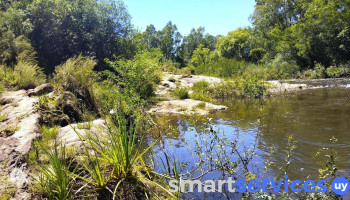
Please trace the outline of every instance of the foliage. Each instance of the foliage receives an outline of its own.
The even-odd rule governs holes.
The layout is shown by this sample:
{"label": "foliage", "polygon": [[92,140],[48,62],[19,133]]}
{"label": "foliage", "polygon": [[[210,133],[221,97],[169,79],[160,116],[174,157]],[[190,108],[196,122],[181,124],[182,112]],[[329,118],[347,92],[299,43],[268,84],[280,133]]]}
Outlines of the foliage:
{"label": "foliage", "polygon": [[4,86],[2,82],[0,82],[0,96],[4,91]]}
{"label": "foliage", "polygon": [[160,75],[158,71],[160,64],[159,57],[154,57],[154,54],[158,52],[154,51],[145,51],[137,54],[133,60],[126,60],[122,59],[115,61],[106,60],[112,70],[105,73],[120,87],[124,89],[129,91],[134,92],[142,99],[147,99],[153,96],[156,86],[160,81]]}
{"label": "foliage", "polygon": [[192,62],[194,66],[199,66],[204,65],[204,66],[209,63],[209,55],[210,49],[206,48],[203,47],[205,46],[201,44],[194,50],[191,61]]}
{"label": "foliage", "polygon": [[34,64],[24,61],[19,61],[15,66],[13,72],[13,76],[16,77],[14,84],[15,85],[20,89],[24,89],[33,88],[41,84],[45,83],[46,79],[44,73],[43,73],[41,68]]}
{"label": "foliage", "polygon": [[178,89],[178,88],[173,91],[173,95],[179,99],[187,99],[189,98],[188,89],[186,88],[182,88]]}
{"label": "foliage", "polygon": [[101,1],[87,0],[70,1],[66,0],[62,1],[48,1],[34,0],[28,7],[30,19],[33,25],[33,29],[29,36],[39,57],[39,64],[45,68],[45,72],[49,73],[53,72],[55,66],[60,64],[67,59],[80,54],[91,57],[95,57],[102,68],[104,58],[112,58],[113,53],[119,55],[123,53],[120,39],[127,37],[131,29],[130,17],[122,1],[115,1],[105,0]]}
{"label": "foliage", "polygon": [[218,38],[217,44],[216,48],[218,49],[219,53],[222,57],[230,59],[243,60],[248,60],[250,50],[249,47],[249,41],[250,35],[251,30],[249,29],[238,28],[237,30],[228,33],[227,37],[222,37]]}
{"label": "foliage", "polygon": [[13,8],[15,7],[10,7],[4,12],[0,12],[0,64],[4,64],[8,66],[12,66],[16,64],[18,56],[22,53],[27,52],[34,52],[29,40],[25,36],[31,31],[32,27],[30,21],[26,17],[26,13],[22,10]]}
{"label": "foliage", "polygon": [[249,78],[245,79],[240,79],[228,80],[225,82],[213,85],[211,85],[205,81],[196,82],[191,89],[194,92],[189,96],[194,99],[205,101],[212,101],[216,99],[223,99],[235,97],[238,98],[259,98],[264,96],[267,87],[263,84],[265,83],[259,79],[255,78]]}
{"label": "foliage", "polygon": [[80,90],[84,91],[88,91],[92,85],[96,80],[96,74],[93,70],[97,62],[91,58],[80,55],[69,59],[64,63],[56,67],[55,74],[53,78],[54,83],[60,88],[66,91],[66,90],[70,91],[74,93]]}
{"label": "foliage", "polygon": [[64,200],[73,198],[79,190],[75,192],[73,190],[75,179],[76,168],[73,167],[73,159],[66,159],[66,152],[64,146],[60,146],[55,142],[54,148],[51,150],[44,149],[45,153],[49,160],[50,165],[40,165],[40,174],[35,179],[35,185],[37,192],[44,196],[46,196],[50,199],[57,199]]}
{"label": "foliage", "polygon": [[342,66],[338,67],[330,66],[331,67],[327,68],[326,73],[327,77],[333,78],[337,78],[347,76],[350,74],[350,70],[349,67]]}

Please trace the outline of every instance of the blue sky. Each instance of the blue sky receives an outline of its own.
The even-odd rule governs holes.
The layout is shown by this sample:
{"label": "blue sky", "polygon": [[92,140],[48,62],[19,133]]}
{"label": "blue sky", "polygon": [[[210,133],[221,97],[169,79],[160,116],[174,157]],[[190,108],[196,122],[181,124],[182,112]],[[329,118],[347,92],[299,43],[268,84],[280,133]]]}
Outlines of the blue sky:
{"label": "blue sky", "polygon": [[254,0],[124,0],[125,3],[129,12],[132,17],[132,22],[137,29],[144,31],[147,25],[152,24],[159,30],[163,28],[170,19],[175,24],[176,24],[182,35],[188,35],[192,28],[196,28],[200,26],[204,26],[207,33],[214,35],[219,35],[217,34],[225,35],[229,32],[239,27],[246,27],[251,25],[248,18],[253,13],[255,2]]}

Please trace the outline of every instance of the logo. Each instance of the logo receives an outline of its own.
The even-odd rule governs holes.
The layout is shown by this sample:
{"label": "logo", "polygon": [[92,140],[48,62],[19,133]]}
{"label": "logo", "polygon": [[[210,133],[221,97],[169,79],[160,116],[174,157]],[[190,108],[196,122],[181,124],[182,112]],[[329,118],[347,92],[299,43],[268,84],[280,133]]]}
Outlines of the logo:
{"label": "logo", "polygon": [[348,180],[346,178],[342,177],[338,177],[334,179],[331,186],[332,186],[332,189],[334,193],[338,195],[342,195],[346,194],[349,190],[350,188],[350,184]]}

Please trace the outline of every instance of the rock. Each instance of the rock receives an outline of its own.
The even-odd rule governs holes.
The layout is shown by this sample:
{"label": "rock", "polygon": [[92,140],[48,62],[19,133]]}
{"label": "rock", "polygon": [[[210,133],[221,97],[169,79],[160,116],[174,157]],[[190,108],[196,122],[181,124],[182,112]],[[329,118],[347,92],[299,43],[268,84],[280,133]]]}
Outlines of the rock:
{"label": "rock", "polygon": [[289,92],[296,91],[309,88],[307,84],[299,84],[281,83],[280,81],[274,80],[272,81],[267,81],[268,84],[270,84],[270,88],[269,88],[268,92],[274,94],[272,93],[276,93]]}
{"label": "rock", "polygon": [[72,123],[73,122],[80,122],[82,119],[82,114],[80,109],[77,103],[76,104],[77,100],[73,93],[69,92],[66,91],[63,95],[60,101],[60,105],[59,106],[63,108],[63,112],[68,116]]}
{"label": "rock", "polygon": [[34,89],[32,89],[28,90],[27,94],[29,95],[27,96],[36,96],[46,94],[52,92],[54,88],[53,89],[53,85],[49,83],[44,83],[46,84],[43,84],[39,86]]}
{"label": "rock", "polygon": [[82,123],[69,125],[61,128],[58,130],[57,139],[60,142],[67,147],[74,147],[75,152],[81,153],[84,151],[84,147],[82,142],[80,138],[77,133],[77,132],[83,136],[85,137],[88,130],[91,134],[99,135],[103,134],[107,129],[105,122],[105,120],[101,119],[96,119],[95,121]]}
{"label": "rock", "polygon": [[[5,137],[0,137],[0,163],[6,163],[6,165],[0,165],[0,174],[8,177],[8,181],[13,184],[13,186],[16,191],[14,199],[24,199],[22,200],[30,199],[30,193],[27,192],[28,187],[32,180],[28,173],[28,167],[26,161],[29,152],[33,144],[33,139],[40,137],[40,129],[39,122],[40,116],[37,112],[35,105],[38,101],[38,97],[28,97],[25,90],[22,90],[14,92],[7,92],[3,94],[2,102],[9,102],[0,109],[1,114],[6,115],[8,119],[0,124],[0,130],[6,130],[12,132]],[[0,197],[3,191],[4,192],[0,186]],[[17,104],[13,104],[13,102],[17,102]]]}
{"label": "rock", "polygon": [[0,105],[4,105],[9,104],[14,102],[18,102],[23,96],[26,96],[26,91],[24,90],[18,90],[20,91],[11,92],[7,92],[3,93],[1,98],[0,99]]}
{"label": "rock", "polygon": [[179,100],[163,101],[158,103],[146,112],[152,113],[173,114],[187,114],[192,115],[190,114],[206,115],[210,113],[208,112],[214,111],[225,110],[228,108],[225,106],[220,105],[216,105],[209,103],[204,102],[197,100],[190,99],[187,99],[183,100]]}

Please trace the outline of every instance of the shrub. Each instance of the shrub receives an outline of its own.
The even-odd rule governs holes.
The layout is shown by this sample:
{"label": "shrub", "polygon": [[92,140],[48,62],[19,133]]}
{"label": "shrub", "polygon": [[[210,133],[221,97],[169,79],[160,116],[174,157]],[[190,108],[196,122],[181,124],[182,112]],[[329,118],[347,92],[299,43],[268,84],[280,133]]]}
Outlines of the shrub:
{"label": "shrub", "polygon": [[41,84],[45,83],[46,79],[44,74],[41,68],[37,66],[37,65],[30,62],[20,60],[15,66],[13,70],[13,75],[16,79],[11,82],[20,89],[26,89],[33,88]]}
{"label": "shrub", "polygon": [[126,60],[122,59],[117,61],[113,61],[107,60],[107,62],[113,71],[106,71],[105,74],[112,80],[121,88],[125,90],[129,90],[136,93],[142,99],[147,99],[153,96],[157,85],[161,81],[160,75],[160,71],[158,70],[160,66],[159,58],[153,57],[151,52],[146,51],[141,53],[137,54],[133,60]]}
{"label": "shrub", "polygon": [[0,96],[4,91],[4,86],[2,82],[0,82]]}
{"label": "shrub", "polygon": [[185,67],[180,70],[180,74],[190,75],[195,74],[195,72],[196,68],[194,66],[190,65],[186,67]]}
{"label": "shrub", "polygon": [[79,56],[68,59],[64,64],[57,66],[55,70],[55,74],[53,80],[56,86],[56,87],[73,92],[74,94],[77,90],[88,91],[92,85],[96,80],[96,74],[93,70],[96,64],[96,61],[89,57],[85,57],[80,55]]}
{"label": "shrub", "polygon": [[325,68],[322,64],[317,63],[315,66],[316,67],[312,70],[313,69],[308,69],[304,71],[302,75],[303,75],[303,78],[311,79],[324,78],[326,77],[326,73]]}
{"label": "shrub", "polygon": [[326,73],[327,77],[333,78],[337,78],[346,76],[350,74],[350,70],[349,67],[343,66],[336,67],[334,66],[330,66],[330,67],[326,69]]}
{"label": "shrub", "polygon": [[203,81],[197,83],[192,87],[193,93],[191,94],[191,98],[204,101],[210,101],[214,99],[222,99],[235,97],[242,98],[259,98],[263,96],[266,90],[262,80],[257,78],[248,78],[244,79],[242,78],[238,79],[238,78],[233,80],[229,80],[223,83],[218,84],[214,86],[210,86],[207,82]]}
{"label": "shrub", "polygon": [[173,95],[178,98],[181,99],[187,99],[189,98],[188,89],[186,88],[179,88],[181,89],[176,89],[173,91]]}

